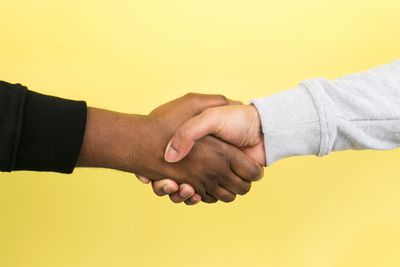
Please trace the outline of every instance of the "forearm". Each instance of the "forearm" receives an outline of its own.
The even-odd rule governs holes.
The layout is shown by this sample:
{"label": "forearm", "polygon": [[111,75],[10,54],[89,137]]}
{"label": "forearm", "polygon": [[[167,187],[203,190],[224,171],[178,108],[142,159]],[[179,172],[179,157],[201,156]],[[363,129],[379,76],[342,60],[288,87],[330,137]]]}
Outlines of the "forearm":
{"label": "forearm", "polygon": [[146,116],[125,114],[94,108],[87,108],[85,101],[74,101],[36,93],[19,84],[12,84],[0,81],[0,144],[2,148],[0,152],[0,171],[6,171],[23,170],[71,173],[76,166],[110,168],[133,172],[143,160],[140,155],[142,150],[139,146],[140,134],[146,132],[145,120]]}
{"label": "forearm", "polygon": [[268,165],[282,158],[299,155],[314,155],[323,156],[335,151],[350,149],[388,149],[400,147],[400,84],[400,61],[371,70],[348,76],[332,81],[324,79],[315,79],[302,82],[299,87],[262,99],[258,99],[253,101],[259,111],[262,121]]}
{"label": "forearm", "polygon": [[141,139],[139,135],[144,130],[143,125],[145,121],[145,116],[126,114],[95,108],[88,108],[86,128],[84,136],[79,158],[77,163],[77,167],[91,167],[108,168],[131,172],[135,172],[140,155],[138,149]]}

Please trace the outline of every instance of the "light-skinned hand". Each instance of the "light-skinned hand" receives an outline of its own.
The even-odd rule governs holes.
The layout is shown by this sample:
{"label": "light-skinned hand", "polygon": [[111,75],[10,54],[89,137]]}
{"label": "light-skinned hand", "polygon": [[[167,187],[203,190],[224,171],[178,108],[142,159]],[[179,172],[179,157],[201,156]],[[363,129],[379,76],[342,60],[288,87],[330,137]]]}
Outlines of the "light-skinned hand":
{"label": "light-skinned hand", "polygon": [[[190,94],[190,95],[177,99],[159,107],[150,113],[146,118],[147,124],[145,128],[149,129],[145,134],[142,151],[145,156],[142,169],[136,172],[141,180],[148,182],[144,177],[148,177],[155,181],[161,181],[152,188],[156,194],[172,193],[177,190],[181,190],[178,196],[186,199],[192,196],[194,201],[202,200],[208,203],[212,203],[218,200],[229,202],[234,200],[237,194],[243,195],[249,191],[252,181],[256,180],[261,176],[262,168],[251,158],[234,146],[213,136],[207,136],[198,141],[192,148],[192,153],[178,162],[168,162],[164,160],[164,150],[169,140],[178,129],[193,118],[202,113],[205,108],[227,104],[237,104],[221,96],[210,95]],[[173,201],[179,200],[176,194],[170,196]],[[164,142],[164,148],[161,153],[158,149]],[[194,188],[198,194],[194,196]],[[149,150],[153,147],[158,150]]]}
{"label": "light-skinned hand", "polygon": [[[232,106],[225,106],[208,108],[198,115],[190,119],[178,128],[174,135],[171,139],[166,149],[164,157],[167,162],[178,162],[188,155],[196,142],[208,135],[212,135],[233,145],[239,148],[246,154],[260,164],[264,166],[266,162],[263,136],[260,119],[256,108],[252,105],[236,105]],[[163,180],[161,181],[153,181],[152,185],[154,192],[159,195],[164,195],[169,194],[172,201],[178,203],[183,201],[189,205],[197,204],[201,199],[192,186],[185,184],[180,185],[173,180]],[[138,177],[142,182],[149,183],[152,180],[145,177]]]}

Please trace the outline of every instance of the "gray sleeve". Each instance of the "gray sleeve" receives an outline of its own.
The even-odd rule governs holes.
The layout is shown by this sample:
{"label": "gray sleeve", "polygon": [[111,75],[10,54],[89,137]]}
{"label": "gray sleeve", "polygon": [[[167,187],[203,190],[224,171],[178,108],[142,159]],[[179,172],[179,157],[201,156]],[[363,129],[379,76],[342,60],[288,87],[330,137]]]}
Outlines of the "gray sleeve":
{"label": "gray sleeve", "polygon": [[284,158],[293,156],[308,155],[324,156],[333,151],[352,149],[372,149],[385,150],[400,147],[400,61],[395,62],[357,74],[350,75],[331,81],[321,78],[302,81],[298,87],[264,98],[252,100],[259,113],[261,119],[265,142],[267,165]]}

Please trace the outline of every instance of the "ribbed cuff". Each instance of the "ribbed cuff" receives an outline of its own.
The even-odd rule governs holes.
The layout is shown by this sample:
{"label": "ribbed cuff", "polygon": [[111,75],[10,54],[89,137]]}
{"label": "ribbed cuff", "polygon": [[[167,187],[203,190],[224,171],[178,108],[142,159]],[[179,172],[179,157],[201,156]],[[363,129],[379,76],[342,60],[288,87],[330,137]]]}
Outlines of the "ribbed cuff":
{"label": "ribbed cuff", "polygon": [[305,86],[300,85],[299,87],[276,94],[265,98],[255,99],[251,101],[256,107],[260,115],[264,137],[267,165],[268,166],[281,159],[294,156],[309,155],[318,155],[320,150],[321,138],[321,127],[318,113],[312,97]]}
{"label": "ribbed cuff", "polygon": [[82,101],[73,101],[45,95],[30,91],[29,90],[26,96],[21,135],[14,170],[48,171],[64,173],[72,173],[78,159],[83,140],[86,124],[86,114],[87,110],[86,103]]}

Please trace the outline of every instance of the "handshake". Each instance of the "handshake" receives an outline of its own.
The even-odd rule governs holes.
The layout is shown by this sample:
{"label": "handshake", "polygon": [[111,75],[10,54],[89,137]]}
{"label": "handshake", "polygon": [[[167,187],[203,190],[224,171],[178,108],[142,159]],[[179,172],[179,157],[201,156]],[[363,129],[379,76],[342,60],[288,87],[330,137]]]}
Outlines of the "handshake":
{"label": "handshake", "polygon": [[[252,105],[243,105],[239,102],[229,100],[222,96],[210,95],[189,94],[159,107],[146,116],[124,114],[89,108],[84,138],[78,166],[101,167],[112,168],[135,173],[142,182],[151,184],[156,195],[169,195],[173,202],[184,202],[189,205],[201,202],[212,203],[220,200],[226,202],[233,201],[238,194],[242,195],[248,192],[252,182],[262,178],[264,166],[286,157],[308,155],[325,156],[332,152],[353,149],[363,149],[386,150],[400,147],[399,123],[400,81],[400,61],[364,72],[343,77],[333,81],[320,78],[304,81],[297,87],[266,98],[256,100],[257,109]],[[265,151],[264,140],[268,140],[268,160]],[[261,129],[259,110],[265,127]]]}
{"label": "handshake", "polygon": [[206,95],[190,93],[180,98],[176,99],[157,108],[148,115],[125,114],[93,108],[88,109],[86,129],[78,165],[82,167],[106,167],[135,173],[140,180],[145,183],[151,183],[155,193],[160,196],[168,194],[174,203],[184,202],[189,205],[196,204],[201,201],[208,203],[213,203],[218,201],[229,202],[233,201],[237,194],[242,195],[250,191],[251,183],[260,179],[263,175],[263,167],[266,163],[263,135],[259,116],[255,107],[251,105],[245,105],[237,101],[232,101],[221,95]]}

